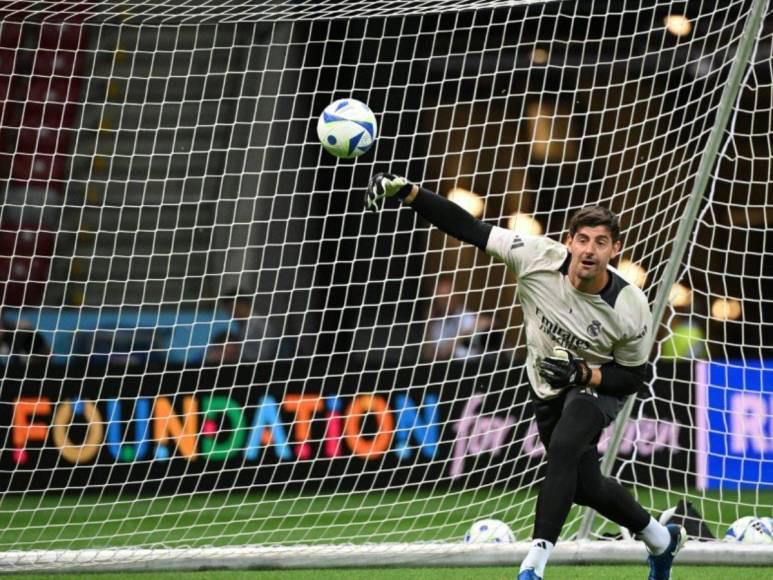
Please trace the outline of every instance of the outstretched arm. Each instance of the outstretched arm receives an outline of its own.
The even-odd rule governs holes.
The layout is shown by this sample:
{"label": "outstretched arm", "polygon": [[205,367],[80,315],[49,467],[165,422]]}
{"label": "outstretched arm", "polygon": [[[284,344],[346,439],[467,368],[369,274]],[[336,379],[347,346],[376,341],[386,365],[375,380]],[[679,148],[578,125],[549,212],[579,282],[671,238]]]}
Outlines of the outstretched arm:
{"label": "outstretched arm", "polygon": [[368,187],[366,207],[373,211],[377,211],[381,200],[388,197],[397,197],[405,204],[410,206],[422,217],[434,225],[443,232],[461,241],[472,244],[485,252],[492,226],[477,219],[468,212],[453,202],[426,189],[411,183],[401,177],[380,173],[371,178]]}

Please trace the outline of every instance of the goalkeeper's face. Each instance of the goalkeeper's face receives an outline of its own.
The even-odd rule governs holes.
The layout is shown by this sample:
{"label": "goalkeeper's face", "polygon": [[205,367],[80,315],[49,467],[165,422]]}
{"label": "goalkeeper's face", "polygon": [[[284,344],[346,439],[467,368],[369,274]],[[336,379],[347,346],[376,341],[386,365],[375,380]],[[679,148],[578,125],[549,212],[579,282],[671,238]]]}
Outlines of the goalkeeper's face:
{"label": "goalkeeper's face", "polygon": [[613,241],[611,231],[605,226],[585,226],[579,228],[573,236],[568,238],[567,243],[572,256],[569,271],[570,280],[577,288],[587,292],[599,292],[607,282],[607,267],[610,261],[618,255],[621,245],[620,241]]}

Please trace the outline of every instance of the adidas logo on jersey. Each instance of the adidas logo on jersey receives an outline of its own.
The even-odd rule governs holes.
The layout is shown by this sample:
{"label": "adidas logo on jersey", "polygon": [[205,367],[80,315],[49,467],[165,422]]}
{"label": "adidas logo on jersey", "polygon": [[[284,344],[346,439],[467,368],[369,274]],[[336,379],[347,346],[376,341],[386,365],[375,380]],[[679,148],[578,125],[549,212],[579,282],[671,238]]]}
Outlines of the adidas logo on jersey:
{"label": "adidas logo on jersey", "polygon": [[517,235],[515,235],[511,244],[510,248],[511,250],[515,250],[519,248],[524,247],[524,243],[521,237]]}

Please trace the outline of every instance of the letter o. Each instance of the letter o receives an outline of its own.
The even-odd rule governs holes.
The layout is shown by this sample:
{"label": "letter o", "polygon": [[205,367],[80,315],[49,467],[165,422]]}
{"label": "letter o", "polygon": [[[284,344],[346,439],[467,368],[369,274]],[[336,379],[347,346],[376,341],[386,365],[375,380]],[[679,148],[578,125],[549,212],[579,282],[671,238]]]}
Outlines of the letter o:
{"label": "letter o", "polygon": [[[394,429],[394,420],[384,397],[363,395],[355,398],[347,408],[345,426],[344,430],[346,443],[355,455],[362,457],[368,460],[375,459],[382,455],[388,450],[392,440]],[[360,433],[363,417],[368,413],[375,414],[378,427],[376,435],[372,438],[365,437]]]}
{"label": "letter o", "polygon": [[97,456],[104,438],[104,423],[100,412],[93,402],[85,401],[81,403],[83,415],[88,422],[85,441],[79,445],[74,444],[70,439],[67,432],[73,416],[73,405],[67,401],[59,404],[54,415],[51,428],[52,432],[52,438],[56,446],[60,448],[61,455],[72,464],[77,464],[89,462]]}

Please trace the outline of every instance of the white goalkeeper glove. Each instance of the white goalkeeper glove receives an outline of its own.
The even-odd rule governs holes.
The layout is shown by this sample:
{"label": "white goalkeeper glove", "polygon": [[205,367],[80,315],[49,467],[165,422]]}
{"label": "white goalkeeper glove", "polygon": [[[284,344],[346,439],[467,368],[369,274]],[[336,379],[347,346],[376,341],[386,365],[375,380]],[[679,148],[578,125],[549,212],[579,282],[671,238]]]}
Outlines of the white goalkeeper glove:
{"label": "white goalkeeper glove", "polygon": [[389,198],[397,196],[403,200],[411,191],[413,186],[408,180],[403,177],[384,173],[379,173],[372,176],[368,184],[365,205],[366,209],[374,212],[379,210],[381,201],[385,198]]}

